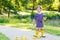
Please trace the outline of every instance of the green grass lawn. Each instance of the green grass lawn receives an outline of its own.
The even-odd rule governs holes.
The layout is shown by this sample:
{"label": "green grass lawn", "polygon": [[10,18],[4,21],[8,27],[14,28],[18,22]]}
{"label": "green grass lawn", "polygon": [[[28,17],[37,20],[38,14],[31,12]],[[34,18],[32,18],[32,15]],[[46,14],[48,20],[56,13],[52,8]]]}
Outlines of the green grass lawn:
{"label": "green grass lawn", "polygon": [[45,26],[45,31],[51,34],[52,34],[60,36],[60,27],[56,27],[50,26]]}
{"label": "green grass lawn", "polygon": [[0,33],[0,40],[9,40],[8,37],[7,38],[4,34]]}

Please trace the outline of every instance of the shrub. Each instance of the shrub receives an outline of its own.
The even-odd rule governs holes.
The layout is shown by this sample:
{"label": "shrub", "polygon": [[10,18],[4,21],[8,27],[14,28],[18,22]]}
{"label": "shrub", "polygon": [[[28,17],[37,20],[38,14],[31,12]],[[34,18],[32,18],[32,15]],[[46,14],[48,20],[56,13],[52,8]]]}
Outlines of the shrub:
{"label": "shrub", "polygon": [[26,23],[30,23],[30,18],[24,18],[26,19],[22,19],[21,22]]}
{"label": "shrub", "polygon": [[5,34],[0,33],[0,40],[9,40],[9,38],[4,35]]}
{"label": "shrub", "polygon": [[20,15],[14,15],[16,16],[12,16],[11,18],[20,19],[23,17]]}
{"label": "shrub", "polygon": [[47,16],[47,19],[56,19],[56,18],[60,19],[60,14],[53,12],[45,12],[44,14],[46,18]]}
{"label": "shrub", "polygon": [[9,19],[6,17],[0,17],[0,23],[9,23]]}
{"label": "shrub", "polygon": [[22,19],[23,24],[24,23],[27,23],[27,20],[26,19]]}
{"label": "shrub", "polygon": [[[9,23],[19,23],[21,21],[18,19],[10,19]],[[13,21],[12,22],[12,20],[13,20]]]}

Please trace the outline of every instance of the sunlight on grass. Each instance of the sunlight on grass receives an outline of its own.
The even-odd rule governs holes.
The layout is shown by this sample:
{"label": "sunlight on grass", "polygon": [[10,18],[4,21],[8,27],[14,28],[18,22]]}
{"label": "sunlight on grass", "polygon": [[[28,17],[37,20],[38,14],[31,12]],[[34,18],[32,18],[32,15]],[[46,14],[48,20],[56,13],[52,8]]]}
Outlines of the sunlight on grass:
{"label": "sunlight on grass", "polygon": [[4,26],[14,27],[19,28],[30,29],[35,29],[35,25],[34,25],[30,23],[26,24],[28,23],[18,23],[14,24],[4,24]]}

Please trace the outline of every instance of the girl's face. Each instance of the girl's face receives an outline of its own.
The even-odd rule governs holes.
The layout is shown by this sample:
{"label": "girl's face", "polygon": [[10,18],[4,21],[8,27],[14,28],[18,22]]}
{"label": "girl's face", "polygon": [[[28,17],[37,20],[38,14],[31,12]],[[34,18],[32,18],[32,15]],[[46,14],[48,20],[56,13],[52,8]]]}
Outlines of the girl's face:
{"label": "girl's face", "polygon": [[39,7],[35,10],[38,10],[36,11],[40,13],[41,11],[41,9]]}

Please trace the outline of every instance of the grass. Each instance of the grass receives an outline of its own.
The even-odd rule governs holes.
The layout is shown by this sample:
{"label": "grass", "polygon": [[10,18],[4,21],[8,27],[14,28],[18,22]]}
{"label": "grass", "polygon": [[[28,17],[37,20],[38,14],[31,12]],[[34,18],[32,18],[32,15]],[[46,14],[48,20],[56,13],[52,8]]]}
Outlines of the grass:
{"label": "grass", "polygon": [[0,40],[9,40],[8,37],[7,38],[4,34],[0,33]]}
{"label": "grass", "polygon": [[31,30],[35,29],[35,25],[34,27],[31,23],[22,23],[10,24],[5,24],[5,23],[2,25],[7,26],[19,28],[29,29],[33,29]]}
{"label": "grass", "polygon": [[43,23],[47,26],[53,26],[60,27],[60,19],[56,20],[55,19],[53,20],[48,20],[45,22]]}
{"label": "grass", "polygon": [[51,34],[53,34],[59,36],[60,36],[60,27],[56,27],[50,26],[45,26],[45,31]]}

